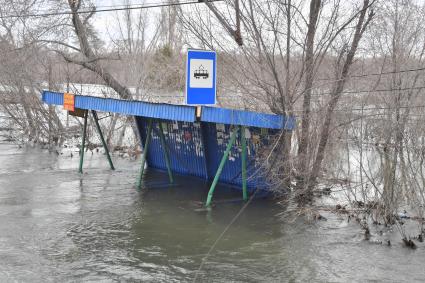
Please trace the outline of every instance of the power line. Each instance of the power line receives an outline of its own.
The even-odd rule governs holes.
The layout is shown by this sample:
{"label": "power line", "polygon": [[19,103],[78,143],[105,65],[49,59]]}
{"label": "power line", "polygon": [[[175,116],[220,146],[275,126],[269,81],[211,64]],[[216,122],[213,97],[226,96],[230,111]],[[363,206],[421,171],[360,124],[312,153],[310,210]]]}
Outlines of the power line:
{"label": "power line", "polygon": [[[350,111],[361,111],[382,110],[387,110],[408,109],[425,109],[425,105],[414,105],[410,106],[401,106],[397,107],[385,106],[363,107],[363,108],[359,107],[351,108],[345,108],[347,109],[340,108],[334,109],[334,112],[342,112],[347,113]],[[309,112],[311,113],[317,113],[326,111],[326,107],[322,109],[313,109]],[[294,109],[290,111],[294,113],[300,112],[304,111],[301,109]],[[425,114],[421,115],[413,113],[409,115],[416,116],[425,116]],[[387,114],[385,113],[378,113],[381,114]],[[297,116],[299,115],[294,115]]]}
{"label": "power line", "polygon": [[[142,3],[135,3],[121,4],[101,5],[95,5],[96,9],[116,8],[120,8],[135,7],[151,5],[157,5],[170,3],[174,3],[169,1],[160,1],[154,0],[152,1],[142,1]],[[177,4],[182,4],[188,2],[192,3],[193,2],[195,1],[191,0],[187,0],[183,1],[181,0],[176,2],[174,2]]]}
{"label": "power line", "polygon": [[[153,2],[151,1],[144,1],[137,3],[118,4],[116,3],[109,5],[95,5],[96,9],[117,8],[121,8],[134,7],[150,5],[155,5],[167,3],[172,3],[168,1],[156,1],[154,0]],[[179,3],[182,3],[184,1],[179,1]]]}
{"label": "power line", "polygon": [[[419,87],[397,88],[385,89],[369,90],[347,91],[342,92],[342,94],[359,94],[363,93],[386,92],[397,91],[414,90],[418,90],[425,89],[425,86],[417,86]],[[179,99],[184,98],[184,93],[178,93],[180,94],[172,95],[154,95],[146,94],[141,97],[144,98],[153,98],[157,99],[168,98],[172,98]],[[218,95],[218,98],[222,99],[226,99],[235,100],[244,99],[243,95]],[[105,93],[94,92],[90,92],[89,95],[104,97]],[[319,97],[323,95],[325,95],[334,94],[331,92],[325,92],[323,93],[314,94],[311,96],[315,97]],[[254,99],[261,100],[260,98],[256,98]],[[114,93],[113,89],[111,92]],[[110,93],[108,92],[108,94],[112,94]],[[84,95],[86,94],[82,94],[80,95]]]}
{"label": "power line", "polygon": [[[85,14],[107,12],[118,11],[135,10],[139,10],[153,8],[167,7],[178,6],[203,3],[205,1],[188,1],[186,2],[177,2],[173,3],[171,2],[167,3],[155,4],[144,5],[134,6],[128,6],[120,8],[107,8],[96,10],[81,10],[74,12],[77,14]],[[33,13],[18,15],[6,15],[0,16],[0,19],[15,18],[43,17],[53,16],[66,15],[71,15],[74,13],[71,11],[57,11],[59,12],[37,13]],[[207,0],[210,2],[221,2],[225,0]]]}
{"label": "power line", "polygon": [[[392,71],[376,73],[372,73],[355,75],[351,75],[346,77],[347,79],[350,78],[358,78],[372,76],[376,76],[392,74],[404,73],[411,72],[420,71],[424,71],[425,69],[425,67],[420,67],[422,68],[409,69],[396,71]],[[329,81],[331,80],[338,81],[342,79],[339,79],[321,78],[315,80],[318,81]]]}
{"label": "power line", "polygon": [[[357,94],[364,93],[383,92],[399,91],[412,90],[417,90],[424,89],[425,87],[425,86],[417,86],[419,87],[415,87],[397,88],[384,89],[366,90],[346,91],[341,92],[341,94]],[[333,94],[333,92],[324,92],[322,93],[314,94],[311,96],[317,96],[324,95]]]}
{"label": "power line", "polygon": [[[415,87],[397,88],[382,89],[362,90],[342,91],[341,94],[359,94],[364,93],[385,92],[397,91],[414,90],[420,90],[425,88],[425,86],[419,86]],[[312,94],[312,97],[319,97],[323,95],[329,95],[334,93],[332,92],[319,92],[321,93],[316,93]],[[227,96],[223,96],[221,97],[236,98],[243,98],[242,96],[234,95],[229,95]]]}
{"label": "power line", "polygon": [[[381,110],[388,110],[407,109],[424,109],[425,105],[414,105],[412,106],[408,106],[390,107],[386,106],[378,107],[377,106],[360,108],[358,107],[354,108],[350,108],[344,109],[340,108],[334,109],[334,112],[342,112],[346,113],[350,111],[362,111]],[[311,112],[322,112],[326,111],[326,108],[324,108],[319,110],[317,109],[312,110]],[[301,109],[295,109],[297,110],[292,110],[292,112],[303,112],[303,110]]]}
{"label": "power line", "polygon": [[[344,109],[340,108],[334,109],[334,112],[346,112],[344,113],[351,111],[361,111],[382,110],[386,110],[407,109],[425,109],[425,105],[414,105],[410,106],[388,107],[384,106],[378,107],[377,106],[371,107],[366,107],[362,108],[358,107],[354,108],[348,108]],[[152,96],[148,95],[142,98],[153,98],[157,99],[166,98],[176,98],[180,99],[184,98],[184,95],[178,96]],[[322,109],[314,109],[310,112],[312,113],[316,113],[326,111],[326,107]],[[301,112],[304,110],[300,109],[295,109],[291,111],[295,113],[297,112]],[[421,115],[413,113],[410,115],[417,116],[425,116],[425,114]],[[237,98],[235,97],[226,97],[220,96],[217,98]],[[384,113],[379,113],[382,114],[386,114]],[[83,95],[84,97],[84,94],[80,94]],[[103,98],[105,97],[100,97]]]}

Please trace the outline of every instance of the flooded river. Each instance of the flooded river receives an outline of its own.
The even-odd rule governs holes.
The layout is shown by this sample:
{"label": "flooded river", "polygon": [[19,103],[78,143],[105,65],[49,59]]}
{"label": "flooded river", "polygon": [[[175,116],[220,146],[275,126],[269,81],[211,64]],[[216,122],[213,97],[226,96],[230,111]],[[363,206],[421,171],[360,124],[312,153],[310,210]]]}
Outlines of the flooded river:
{"label": "flooded river", "polygon": [[[116,172],[109,171],[106,159],[100,154],[87,154],[85,174],[81,177],[77,172],[78,154],[71,158],[69,152],[59,155],[38,149],[18,147],[7,143],[0,143],[0,282],[78,282],[82,281],[123,282],[192,282],[206,253],[243,204],[239,202],[221,202],[209,212],[198,210],[197,202],[205,200],[208,187],[203,181],[185,177],[176,177],[176,186],[166,186],[167,174],[148,170],[145,190],[139,192],[134,188],[139,162],[115,158]],[[419,244],[416,250],[404,249],[396,236],[391,247],[364,241],[357,224],[333,214],[326,215],[328,221],[309,223],[302,219],[290,222],[277,216],[281,209],[270,200],[260,199],[251,203],[237,221],[230,228],[206,260],[197,277],[198,282],[357,282],[373,281],[400,282],[425,281],[425,246]],[[233,198],[239,195],[219,187],[215,199],[222,200]]]}

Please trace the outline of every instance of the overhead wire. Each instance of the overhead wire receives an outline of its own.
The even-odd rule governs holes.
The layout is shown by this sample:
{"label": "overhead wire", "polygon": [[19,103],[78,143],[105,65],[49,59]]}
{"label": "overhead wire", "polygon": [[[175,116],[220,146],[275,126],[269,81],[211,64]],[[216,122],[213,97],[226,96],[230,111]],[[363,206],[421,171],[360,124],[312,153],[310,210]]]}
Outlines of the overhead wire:
{"label": "overhead wire", "polygon": [[[342,91],[341,94],[360,94],[365,93],[365,94],[369,93],[380,92],[387,92],[398,91],[413,90],[417,90],[424,89],[425,87],[425,86],[417,86],[415,87],[396,88],[382,89],[360,90],[352,90]],[[312,94],[312,96],[318,97],[318,96],[334,94],[334,92],[320,92]],[[238,97],[235,95],[231,96],[234,97]]]}
{"label": "overhead wire", "polygon": [[[372,76],[376,76],[392,74],[404,73],[408,72],[421,71],[425,71],[425,67],[420,67],[422,68],[408,69],[396,71],[392,71],[375,73],[371,73],[354,75],[347,76],[346,78],[358,78]],[[338,81],[338,79],[324,78],[319,78],[315,80],[318,81],[322,81],[333,80]]]}
{"label": "overhead wire", "polygon": [[[182,2],[170,2],[158,4],[151,4],[134,6],[130,6],[107,8],[98,9],[92,10],[94,9],[79,10],[75,12],[76,14],[85,14],[98,13],[118,11],[139,10],[153,8],[169,7],[196,4],[202,4],[204,1],[192,1]],[[17,15],[18,14],[12,15],[0,15],[0,19],[19,18],[40,17],[44,17],[66,15],[70,15],[74,14],[74,11],[56,11],[54,12],[36,13],[32,13]],[[207,0],[210,2],[221,2],[225,0]]]}
{"label": "overhead wire", "polygon": [[[338,108],[333,111],[336,112],[358,111],[384,110],[388,110],[405,109],[425,109],[425,105],[414,105],[410,106],[401,106],[397,107],[387,106],[380,106],[366,107],[344,108]],[[183,99],[185,95],[173,96],[169,95],[165,96],[152,96],[147,95],[143,98],[149,99],[150,98],[160,99],[163,98],[170,98]],[[313,110],[310,112],[315,113],[322,112],[326,109],[320,109],[316,110]],[[293,109],[295,110],[291,110],[291,112],[295,113],[304,111],[301,109]],[[221,96],[222,100],[224,97],[224,99],[233,98],[242,99],[242,97],[228,97],[230,96],[225,97]],[[98,93],[90,93],[90,95],[102,95],[104,94]],[[424,86],[420,88],[425,88],[425,86]],[[83,95],[85,94],[80,94]]]}
{"label": "overhead wire", "polygon": [[[360,90],[344,91],[340,93],[342,94],[355,94],[381,92],[403,91],[408,90],[418,90],[425,89],[425,86],[419,86],[415,87],[396,88],[382,89]],[[179,95],[158,95],[155,97],[162,98],[173,98],[184,97],[184,93]],[[312,96],[317,97],[319,97],[323,95],[329,95],[334,93],[332,92],[322,92],[318,93],[312,94]],[[237,95],[222,95],[219,97],[224,98],[243,98],[243,96]],[[95,95],[101,93],[94,93]]]}

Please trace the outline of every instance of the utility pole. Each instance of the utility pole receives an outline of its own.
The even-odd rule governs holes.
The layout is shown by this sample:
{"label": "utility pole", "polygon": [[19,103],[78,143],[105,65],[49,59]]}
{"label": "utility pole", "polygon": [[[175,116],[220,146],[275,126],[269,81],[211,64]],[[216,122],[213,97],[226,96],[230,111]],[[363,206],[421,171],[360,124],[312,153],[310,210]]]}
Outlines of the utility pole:
{"label": "utility pole", "polygon": [[[52,117],[53,107],[54,106],[50,105],[48,107],[48,144],[49,152],[53,151],[52,150],[52,144],[53,140],[52,135]],[[51,61],[49,61],[48,70],[48,89],[51,90],[52,86],[52,65]]]}

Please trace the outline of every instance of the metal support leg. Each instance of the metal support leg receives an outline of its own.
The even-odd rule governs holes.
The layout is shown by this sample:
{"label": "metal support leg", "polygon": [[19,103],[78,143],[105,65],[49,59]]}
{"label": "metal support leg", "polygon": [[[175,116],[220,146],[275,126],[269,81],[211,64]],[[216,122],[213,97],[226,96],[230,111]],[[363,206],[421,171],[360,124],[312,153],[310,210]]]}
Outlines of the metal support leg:
{"label": "metal support leg", "polygon": [[245,131],[245,127],[243,126],[241,126],[241,136],[242,156],[241,155],[242,162],[242,185],[243,195],[243,199],[245,202],[248,198],[247,189],[247,167],[246,163],[247,155],[247,149]]}
{"label": "metal support leg", "polygon": [[148,126],[148,132],[147,132],[145,144],[143,148],[143,151],[141,163],[141,168],[139,177],[137,183],[137,188],[140,189],[141,189],[143,176],[145,163],[149,145],[151,139],[152,125],[152,119],[149,119]]}
{"label": "metal support leg", "polygon": [[101,141],[105,150],[106,155],[110,166],[111,170],[115,170],[108,148],[103,136],[98,120],[98,118],[97,114],[95,110],[91,110],[96,126],[96,127],[101,139]]}
{"label": "metal support leg", "polygon": [[235,142],[237,133],[238,131],[238,127],[235,127],[232,133],[229,143],[228,143],[224,154],[221,160],[220,164],[218,168],[212,184],[209,191],[207,199],[206,206],[210,206],[212,199],[213,194],[224,166],[228,158],[229,153],[232,147]]}
{"label": "metal support leg", "polygon": [[165,138],[163,130],[162,124],[159,120],[159,129],[160,129],[159,133],[164,156],[166,163],[170,183],[173,183],[173,177],[171,169],[171,164],[169,159],[168,150],[167,150]]}
{"label": "metal support leg", "polygon": [[84,114],[84,122],[83,127],[82,140],[82,144],[80,148],[80,158],[79,169],[79,173],[83,173],[83,169],[82,171],[83,166],[84,154],[85,141],[86,135],[87,123],[88,111],[86,110]]}

